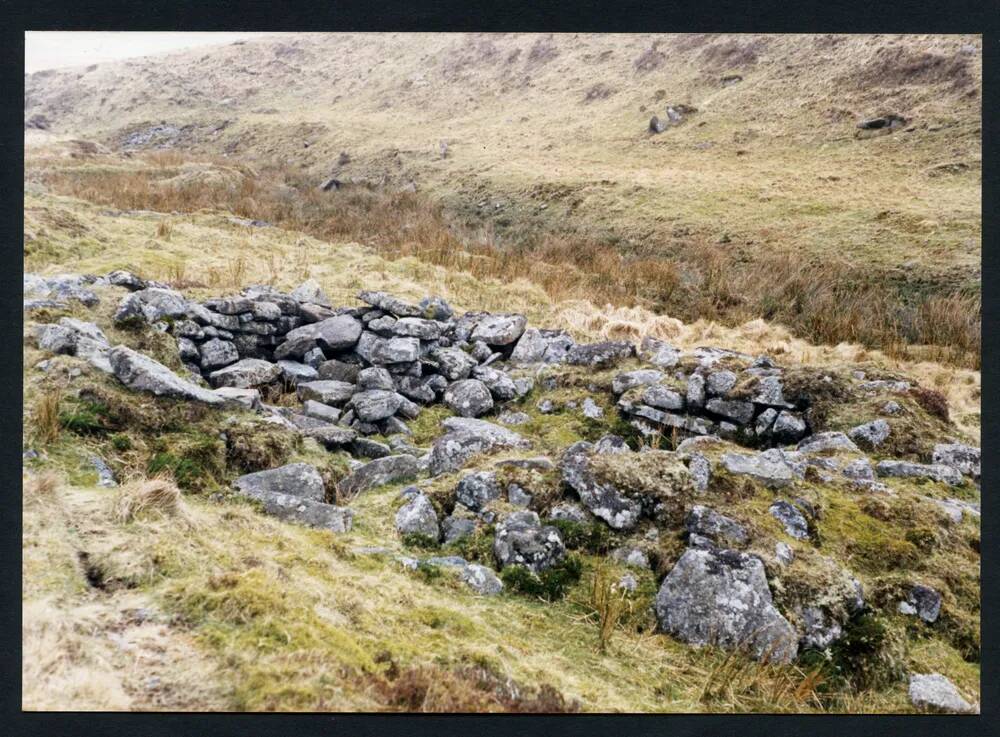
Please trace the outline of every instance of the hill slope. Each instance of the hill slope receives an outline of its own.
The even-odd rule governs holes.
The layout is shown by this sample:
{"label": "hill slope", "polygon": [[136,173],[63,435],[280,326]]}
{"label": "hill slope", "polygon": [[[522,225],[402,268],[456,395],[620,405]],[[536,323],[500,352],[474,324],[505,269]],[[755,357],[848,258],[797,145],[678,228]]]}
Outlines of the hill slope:
{"label": "hill slope", "polygon": [[[231,156],[247,162],[281,160],[321,182],[329,176],[424,190],[459,216],[491,225],[494,243],[516,242],[535,231],[567,232],[615,243],[626,252],[683,257],[695,244],[724,242],[721,250],[751,261],[763,253],[785,252],[863,267],[863,271],[901,284],[901,294],[961,288],[978,294],[980,243],[980,125],[981,41],[976,37],[887,36],[563,35],[293,34],[214,49],[26,76],[25,120],[42,115],[53,132],[101,138],[116,148],[160,147]],[[858,120],[892,112],[908,119],[906,130],[875,137],[856,137]],[[649,117],[679,103],[696,108],[681,125],[657,135],[647,133]]]}

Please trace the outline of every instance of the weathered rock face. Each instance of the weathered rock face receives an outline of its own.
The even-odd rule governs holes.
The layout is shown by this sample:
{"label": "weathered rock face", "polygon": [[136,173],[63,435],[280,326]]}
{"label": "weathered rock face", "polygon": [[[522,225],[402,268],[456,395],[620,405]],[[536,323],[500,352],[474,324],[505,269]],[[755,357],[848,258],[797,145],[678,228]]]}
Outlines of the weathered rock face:
{"label": "weathered rock face", "polygon": [[951,713],[973,713],[977,711],[975,707],[968,703],[959,693],[954,684],[942,675],[937,673],[929,674],[912,674],[909,681],[908,694],[912,704],[916,707],[936,712]]}
{"label": "weathered rock face", "polygon": [[180,378],[166,367],[150,358],[120,344],[109,351],[108,358],[114,375],[124,384],[133,390],[147,392],[160,396],[197,401],[213,405],[221,405],[226,401],[212,392]]}
{"label": "weathered rock face", "polygon": [[511,565],[522,565],[536,573],[558,563],[565,555],[565,548],[556,527],[542,526],[536,512],[523,511],[509,514],[497,527],[493,550],[497,561],[501,568]]}
{"label": "weathered rock face", "polygon": [[399,454],[373,460],[355,470],[338,484],[339,493],[346,496],[352,496],[368,489],[386,484],[414,478],[418,474],[419,466],[417,459],[407,454]]}
{"label": "weathered rock face", "polygon": [[444,403],[457,414],[463,417],[477,417],[487,412],[493,408],[493,401],[491,393],[484,383],[476,379],[467,379],[454,382],[444,392]]}
{"label": "weathered rock face", "polygon": [[448,418],[441,424],[449,431],[435,442],[430,453],[429,466],[430,473],[434,475],[459,469],[474,455],[502,448],[527,448],[530,444],[525,438],[505,428],[485,421],[468,418]]}
{"label": "weathered rock face", "polygon": [[634,528],[643,510],[640,501],[629,497],[609,483],[602,483],[595,476],[590,466],[590,456],[594,450],[591,444],[581,441],[569,447],[565,452],[560,464],[563,482],[577,493],[585,507],[593,514],[603,520],[613,529],[624,530]]}
{"label": "weathered rock face", "polygon": [[[746,543],[748,537],[746,529],[738,522],[707,507],[700,505],[694,505],[685,520],[685,526],[692,539],[692,544],[701,548],[700,539],[715,545],[723,545],[727,547]],[[696,535],[700,540],[695,540]]]}
{"label": "weathered rock face", "polygon": [[963,478],[960,472],[951,466],[939,465],[929,465],[893,460],[883,460],[876,465],[876,472],[879,477],[887,477],[925,479],[957,486],[963,484]]}
{"label": "weathered rock face", "polygon": [[798,638],[793,628],[774,606],[761,561],[755,557],[730,550],[710,550],[689,548],[665,579],[656,598],[655,609],[661,629],[687,643],[698,645],[712,644],[729,649],[745,648],[757,659],[771,662],[786,663],[794,659],[798,649]]}
{"label": "weathered rock face", "polygon": [[436,513],[429,499],[423,493],[417,493],[404,505],[398,510],[395,519],[396,529],[401,535],[414,534],[422,535],[436,541],[440,538],[440,529]]}
{"label": "weathered rock face", "polygon": [[932,459],[933,464],[951,467],[960,473],[978,480],[981,472],[981,450],[972,446],[956,443],[934,445]]}
{"label": "weathered rock face", "polygon": [[280,366],[260,359],[243,359],[231,365],[213,372],[210,376],[210,381],[214,387],[252,388],[266,385],[275,381],[281,376],[282,370]]}
{"label": "weathered rock face", "polygon": [[612,365],[617,361],[632,357],[635,353],[635,348],[632,343],[625,341],[607,341],[591,344],[579,344],[572,347],[566,355],[566,362],[572,365],[603,367]]}
{"label": "weathered rock face", "polygon": [[752,455],[729,453],[724,454],[721,459],[723,467],[730,473],[740,475],[746,475],[768,487],[774,489],[786,487],[793,481],[794,475],[790,466],[778,455],[774,455],[769,452]]}
{"label": "weathered rock face", "polygon": [[480,511],[492,501],[500,498],[501,491],[496,474],[487,470],[468,474],[461,479],[455,489],[455,500],[476,512]]}
{"label": "weathered rock face", "polygon": [[259,497],[267,493],[277,493],[322,502],[325,497],[324,484],[321,476],[314,466],[304,463],[294,463],[277,468],[241,476],[233,482],[235,488],[247,495]]}

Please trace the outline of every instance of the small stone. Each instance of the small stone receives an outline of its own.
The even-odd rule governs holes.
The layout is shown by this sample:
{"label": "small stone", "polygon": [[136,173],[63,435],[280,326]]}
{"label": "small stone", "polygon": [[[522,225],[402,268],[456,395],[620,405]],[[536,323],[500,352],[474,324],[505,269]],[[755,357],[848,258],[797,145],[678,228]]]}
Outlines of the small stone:
{"label": "small stone", "polygon": [[803,515],[796,507],[784,500],[780,500],[773,503],[769,508],[770,514],[782,523],[787,534],[797,539],[807,539],[809,536],[808,523]]}
{"label": "small stone", "polygon": [[954,684],[941,674],[932,673],[930,674],[912,674],[909,681],[908,694],[912,704],[917,707],[933,711],[961,713],[972,713],[977,711],[975,707],[968,703],[959,693]]}
{"label": "small stone", "polygon": [[411,498],[405,505],[398,510],[395,519],[396,530],[401,534],[416,534],[423,535],[435,541],[440,538],[440,530],[436,514],[433,506],[425,494],[419,493]]}
{"label": "small stone", "polygon": [[860,446],[867,449],[874,449],[878,447],[889,437],[891,430],[889,423],[883,419],[878,419],[871,422],[854,427],[848,432],[848,436]]}

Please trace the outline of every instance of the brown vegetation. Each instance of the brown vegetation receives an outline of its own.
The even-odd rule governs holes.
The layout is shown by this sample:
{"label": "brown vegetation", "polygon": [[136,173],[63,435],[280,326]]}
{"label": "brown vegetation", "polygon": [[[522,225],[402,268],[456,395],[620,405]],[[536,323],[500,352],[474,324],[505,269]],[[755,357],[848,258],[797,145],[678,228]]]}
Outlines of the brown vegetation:
{"label": "brown vegetation", "polygon": [[[582,298],[598,304],[648,307],[690,321],[702,318],[735,325],[758,317],[786,325],[796,334],[818,343],[856,342],[903,358],[912,355],[913,346],[932,346],[934,359],[979,368],[981,357],[981,301],[978,295],[926,293],[884,283],[884,277],[859,266],[785,252],[766,252],[748,261],[732,248],[696,238],[675,258],[626,256],[611,243],[554,233],[526,234],[512,245],[502,246],[446,219],[441,207],[412,192],[395,192],[356,186],[333,192],[320,192],[307,177],[286,167],[270,166],[259,170],[207,163],[182,165],[178,154],[147,154],[148,166],[128,169],[96,166],[50,169],[34,174],[56,192],[123,209],[182,213],[214,208],[332,241],[354,240],[374,247],[386,258],[411,256],[480,278],[526,279],[541,285],[553,299]],[[208,286],[238,285],[245,275],[246,263],[238,256],[221,272],[204,274]],[[188,281],[182,272],[171,281]]]}

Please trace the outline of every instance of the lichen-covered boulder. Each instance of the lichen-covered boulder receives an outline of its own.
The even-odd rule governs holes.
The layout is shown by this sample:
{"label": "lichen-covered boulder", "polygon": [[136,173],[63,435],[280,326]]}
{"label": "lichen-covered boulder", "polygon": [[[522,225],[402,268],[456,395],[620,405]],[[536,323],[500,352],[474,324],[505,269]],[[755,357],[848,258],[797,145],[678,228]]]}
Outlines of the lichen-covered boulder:
{"label": "lichen-covered boulder", "polygon": [[124,384],[134,390],[147,392],[160,396],[197,401],[213,405],[223,405],[226,400],[212,392],[179,377],[165,366],[146,356],[123,345],[119,345],[111,349],[107,354],[113,374]]}
{"label": "lichen-covered boulder", "polygon": [[504,588],[502,581],[498,578],[492,569],[477,563],[470,563],[460,571],[460,579],[480,595],[491,596],[499,594]]}
{"label": "lichen-covered boulder", "polygon": [[536,513],[529,511],[511,513],[497,525],[493,549],[497,561],[501,568],[511,565],[522,565],[535,573],[550,567],[562,560],[565,555],[565,548],[557,528],[550,526],[542,526]]}
{"label": "lichen-covered boulder", "polygon": [[748,536],[745,527],[733,519],[702,505],[695,505],[685,519],[685,527],[692,539],[692,545],[702,540],[709,542],[714,545],[722,545],[729,547],[746,543]]}
{"label": "lichen-covered boulder", "polygon": [[439,373],[449,381],[455,381],[468,378],[477,364],[476,360],[467,353],[458,348],[452,347],[434,349],[430,356],[438,365]]}
{"label": "lichen-covered boulder", "polygon": [[531,446],[528,440],[510,430],[486,421],[469,418],[452,417],[445,419],[441,425],[448,431],[435,441],[431,450],[428,467],[432,476],[461,468],[468,460],[477,454],[503,448],[527,448]]}
{"label": "lichen-covered boulder", "polygon": [[975,707],[965,700],[951,681],[939,673],[929,674],[912,674],[909,681],[908,694],[912,704],[919,708],[935,712],[954,713],[973,713],[977,711]]}
{"label": "lichen-covered boulder", "polygon": [[809,535],[808,523],[805,517],[800,510],[790,503],[783,500],[778,500],[769,506],[769,513],[782,524],[787,534],[796,539],[807,539]]}
{"label": "lichen-covered boulder", "polygon": [[471,341],[481,341],[492,346],[505,346],[516,342],[524,332],[527,321],[525,315],[511,314],[500,314],[484,317],[478,321],[470,336]]}
{"label": "lichen-covered boulder", "polygon": [[981,474],[981,449],[960,443],[949,443],[934,445],[931,463],[951,467],[963,474],[978,480]]}
{"label": "lichen-covered boulder", "polygon": [[337,487],[340,494],[347,496],[352,496],[371,488],[386,484],[415,478],[419,471],[419,464],[417,459],[408,454],[399,454],[373,460],[361,466],[339,482]]}
{"label": "lichen-covered boulder", "polygon": [[209,376],[210,383],[215,387],[251,388],[267,385],[277,380],[283,374],[280,366],[261,359],[245,358],[231,365],[213,372]]}
{"label": "lichen-covered boulder", "polygon": [[304,463],[292,463],[278,468],[266,470],[241,476],[233,482],[233,486],[243,494],[259,498],[268,493],[277,493],[322,502],[325,497],[324,484],[321,475],[314,466]]}
{"label": "lichen-covered boulder", "polygon": [[653,369],[640,369],[638,370],[624,372],[615,376],[612,382],[612,390],[615,395],[621,394],[630,389],[637,386],[655,384],[663,378],[663,372]]}
{"label": "lichen-covered boulder", "polygon": [[889,423],[883,419],[878,419],[855,427],[848,431],[848,436],[856,443],[863,448],[871,450],[879,447],[890,436],[891,430]]}
{"label": "lichen-covered boulder", "polygon": [[695,645],[714,645],[729,649],[747,649],[756,659],[780,663],[792,662],[798,652],[798,637],[794,629],[774,606],[762,562],[756,557],[736,551],[688,548],[664,580],[655,600],[655,611],[661,630],[687,643]]}
{"label": "lichen-covered boulder", "polygon": [[310,326],[312,334],[317,344],[329,354],[352,348],[358,341],[362,332],[362,325],[360,321],[350,315],[342,314],[321,321]]}
{"label": "lichen-covered boulder", "polygon": [[773,489],[782,488],[791,484],[795,476],[791,467],[780,454],[768,451],[752,455],[735,453],[724,453],[721,459],[722,465],[729,473],[748,476],[768,487]]}
{"label": "lichen-covered boulder", "polygon": [[483,382],[477,379],[465,379],[453,383],[445,390],[443,399],[445,404],[457,414],[463,417],[477,417],[491,410],[494,404],[491,392]]}
{"label": "lichen-covered boulder", "polygon": [[318,380],[316,381],[299,383],[296,388],[296,394],[301,401],[311,400],[330,405],[344,405],[357,391],[355,384],[333,380]]}
{"label": "lichen-covered boulder", "polygon": [[489,471],[479,471],[462,476],[455,489],[455,500],[476,513],[482,510],[492,501],[500,498],[501,492],[496,473]]}
{"label": "lichen-covered boulder", "polygon": [[596,367],[605,367],[635,355],[635,346],[629,341],[605,341],[591,344],[578,344],[572,347],[566,355],[566,364]]}
{"label": "lichen-covered boulder", "polygon": [[590,456],[593,452],[593,445],[582,440],[567,448],[560,463],[563,482],[578,494],[582,503],[593,514],[603,520],[613,529],[624,530],[634,528],[643,510],[640,501],[626,495],[612,484],[600,481],[593,472],[590,463]]}
{"label": "lichen-covered boulder", "polygon": [[909,478],[929,480],[956,486],[963,484],[963,478],[961,473],[951,466],[932,464],[928,465],[895,460],[882,460],[876,466],[876,472],[879,477]]}
{"label": "lichen-covered boulder", "polygon": [[380,389],[357,392],[351,398],[347,406],[353,409],[358,419],[364,422],[374,423],[392,416],[398,411],[405,398],[393,391],[387,391]]}
{"label": "lichen-covered boulder", "polygon": [[436,541],[440,538],[440,529],[436,513],[432,504],[426,495],[418,493],[399,509],[395,517],[396,530],[402,535],[413,534],[421,535]]}

